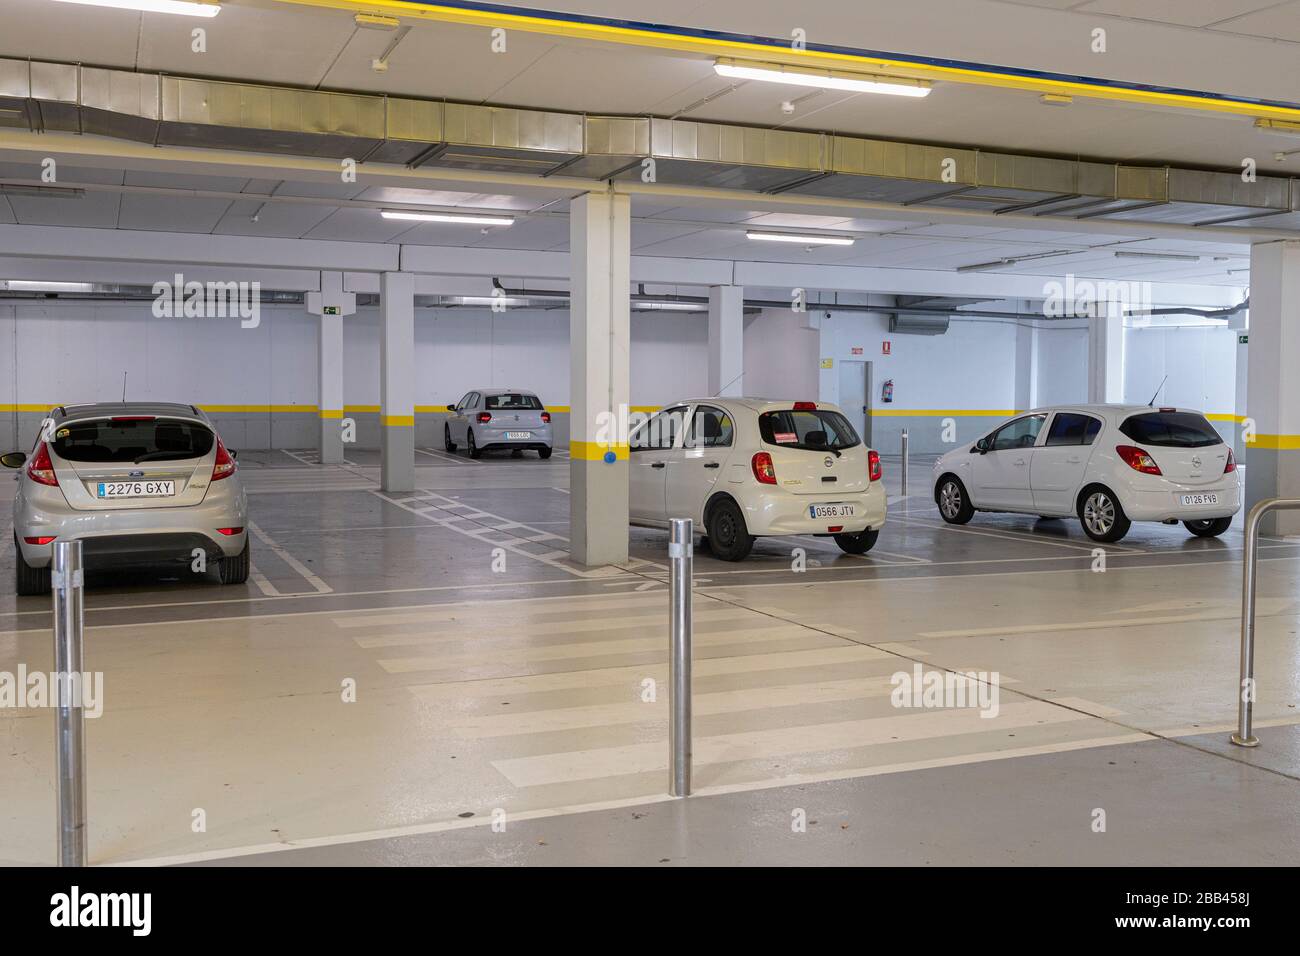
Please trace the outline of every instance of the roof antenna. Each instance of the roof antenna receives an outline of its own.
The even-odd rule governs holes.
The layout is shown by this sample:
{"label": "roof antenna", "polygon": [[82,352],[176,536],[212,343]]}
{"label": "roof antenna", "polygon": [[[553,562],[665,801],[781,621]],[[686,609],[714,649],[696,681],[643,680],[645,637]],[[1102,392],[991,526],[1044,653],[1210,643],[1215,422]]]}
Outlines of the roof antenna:
{"label": "roof antenna", "polygon": [[1167,381],[1168,376],[1167,373],[1149,402],[1147,407],[1153,407],[1155,401]]}
{"label": "roof antenna", "polygon": [[128,372],[124,371],[123,378],[123,383],[122,402],[125,403],[126,399],[127,377],[127,373]]}

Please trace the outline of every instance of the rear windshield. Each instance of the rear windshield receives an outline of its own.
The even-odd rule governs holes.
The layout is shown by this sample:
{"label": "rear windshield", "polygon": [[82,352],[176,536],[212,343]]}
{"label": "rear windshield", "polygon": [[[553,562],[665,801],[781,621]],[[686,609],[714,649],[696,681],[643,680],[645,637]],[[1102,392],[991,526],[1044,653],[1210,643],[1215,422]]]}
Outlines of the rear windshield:
{"label": "rear windshield", "polygon": [[214,432],[200,423],[181,420],[149,418],[108,418],[99,420],[76,421],[55,430],[52,448],[58,456],[70,462],[120,464],[198,458],[210,453],[214,443]]}
{"label": "rear windshield", "polygon": [[850,423],[838,412],[823,410],[783,410],[763,413],[758,419],[761,436],[766,443],[787,447],[815,450],[824,450],[830,448],[849,448],[859,444],[860,440]]}
{"label": "rear windshield", "polygon": [[1139,444],[1174,447],[1202,447],[1222,443],[1222,438],[1202,415],[1189,412],[1160,412],[1136,414],[1128,419],[1119,427],[1121,432]]}
{"label": "rear windshield", "polygon": [[496,395],[489,395],[485,397],[485,408],[491,410],[539,410],[543,407],[540,401],[536,396],[518,393],[508,393]]}

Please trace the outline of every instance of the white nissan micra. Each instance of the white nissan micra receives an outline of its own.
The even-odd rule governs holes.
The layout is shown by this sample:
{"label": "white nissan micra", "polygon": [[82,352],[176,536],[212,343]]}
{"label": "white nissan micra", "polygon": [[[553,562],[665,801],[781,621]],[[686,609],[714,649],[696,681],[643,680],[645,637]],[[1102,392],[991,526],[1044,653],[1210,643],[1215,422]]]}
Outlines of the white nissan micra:
{"label": "white nissan micra", "polygon": [[978,511],[1026,513],[1049,517],[1078,516],[1087,536],[1101,542],[1116,542],[1126,535],[1133,521],[1182,522],[1194,536],[1215,537],[1227,530],[1242,501],[1240,478],[1232,451],[1201,412],[1179,408],[1098,404],[1039,409],[1014,418],[972,443],[942,456],[934,465],[934,498],[944,521],[963,525]]}
{"label": "white nissan micra", "polygon": [[722,560],[739,561],[748,556],[756,537],[788,535],[832,536],[843,552],[862,555],[874,545],[886,516],[886,498],[879,455],[866,447],[836,406],[818,403],[739,398],[685,400],[663,409],[630,431],[630,521],[637,526],[666,527],[670,518],[690,517],[706,534],[711,553]]}

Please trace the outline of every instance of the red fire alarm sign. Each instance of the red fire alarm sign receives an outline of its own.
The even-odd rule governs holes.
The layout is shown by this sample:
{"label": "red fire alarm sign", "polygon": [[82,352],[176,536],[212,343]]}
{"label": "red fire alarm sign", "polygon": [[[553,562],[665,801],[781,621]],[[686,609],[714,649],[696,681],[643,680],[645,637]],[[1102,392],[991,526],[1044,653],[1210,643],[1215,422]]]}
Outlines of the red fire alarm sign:
{"label": "red fire alarm sign", "polygon": [[882,340],[882,354],[887,355],[891,354],[891,342],[888,340]]}

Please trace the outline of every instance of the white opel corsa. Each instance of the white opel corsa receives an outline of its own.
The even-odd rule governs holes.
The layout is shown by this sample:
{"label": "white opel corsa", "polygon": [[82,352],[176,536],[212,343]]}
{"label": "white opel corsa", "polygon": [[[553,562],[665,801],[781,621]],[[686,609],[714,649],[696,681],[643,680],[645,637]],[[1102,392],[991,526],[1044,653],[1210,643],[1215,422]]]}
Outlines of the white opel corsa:
{"label": "white opel corsa", "polygon": [[1241,506],[1240,476],[1231,450],[1200,411],[1163,407],[1095,404],[1038,409],[1009,420],[972,444],[945,454],[933,465],[934,496],[943,520],[953,524],[966,524],[976,511],[1027,513],[1048,517],[1078,516],[1087,536],[1101,542],[1116,542],[1126,535],[1133,521],[1182,522],[1192,534],[1204,537],[1222,535]]}
{"label": "white opel corsa", "polygon": [[685,400],[662,409],[630,432],[630,521],[637,526],[666,527],[670,518],[690,517],[705,532],[711,552],[721,560],[740,561],[750,553],[755,537],[789,535],[833,536],[839,547],[849,554],[863,554],[873,546],[886,517],[886,498],[878,453],[866,447],[838,407],[821,403],[739,398]]}

